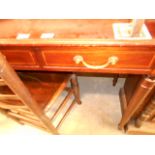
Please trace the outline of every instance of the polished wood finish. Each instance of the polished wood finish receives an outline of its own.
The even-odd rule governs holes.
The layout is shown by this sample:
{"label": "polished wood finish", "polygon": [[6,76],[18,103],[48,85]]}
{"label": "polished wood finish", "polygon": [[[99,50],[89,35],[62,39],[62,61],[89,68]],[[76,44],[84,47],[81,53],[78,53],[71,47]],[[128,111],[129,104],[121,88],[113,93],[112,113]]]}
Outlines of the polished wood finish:
{"label": "polished wood finish", "polygon": [[[27,39],[40,39],[42,33],[53,33],[55,34],[53,38],[51,39],[77,39],[75,38],[82,39],[90,39],[88,38],[95,39],[114,39],[113,31],[112,26],[113,23],[130,23],[133,21],[131,20],[119,20],[109,19],[105,20],[101,19],[75,19],[71,20],[69,19],[65,19],[47,20],[41,19],[39,20],[1,20],[0,23],[0,34],[1,38],[6,39],[15,39],[19,33],[30,34],[30,37]],[[150,20],[145,20],[145,23],[149,29],[154,38],[155,32],[153,27],[154,21],[149,19]],[[25,38],[24,41],[26,40]]]}
{"label": "polished wood finish", "polygon": [[[154,104],[152,95],[153,97],[154,95],[154,88],[147,96],[144,100],[138,107],[127,123],[124,127],[126,127],[125,130],[127,134],[155,134],[154,125]],[[132,75],[128,75],[125,82],[124,87],[120,89],[120,94],[119,92],[121,106],[122,114],[123,119],[125,115],[124,114],[129,105],[130,101],[135,94],[136,89],[138,86],[143,77],[142,76]],[[136,104],[137,104],[136,102],[135,106],[136,108]]]}
{"label": "polished wood finish", "polygon": [[145,101],[150,94],[154,89],[155,85],[155,81],[150,78],[146,77],[145,77],[143,78],[142,78],[137,87],[136,88],[136,89],[131,99],[128,104],[127,108],[126,109],[119,125],[119,129],[120,128],[122,129],[128,122],[135,113],[139,108]]}
{"label": "polished wood finish", "polygon": [[135,70],[139,73],[145,72],[146,74],[150,72],[151,72],[152,62],[154,52],[153,50],[148,51],[148,48],[138,47],[139,48],[125,47],[113,47],[115,48],[109,47],[103,47],[105,48],[99,47],[94,47],[96,48],[90,47],[62,47],[64,48],[58,47],[54,47],[54,51],[49,48],[39,49],[41,50],[40,59],[42,59],[42,67],[48,70],[59,70],[63,71],[67,70],[85,72],[92,72],[93,70],[86,67],[81,64],[76,64],[73,59],[77,55],[79,55],[83,57],[86,62],[94,66],[99,65],[106,63],[109,57],[114,56],[118,57],[118,61],[114,66],[110,65],[109,67],[102,69],[95,70],[95,72],[102,72],[107,73],[111,72],[111,73],[115,72],[120,73],[135,73]]}
{"label": "polished wood finish", "polygon": [[71,91],[70,89],[68,94],[62,102],[58,109],[57,109],[51,119],[54,120],[56,117],[66,105],[70,98],[73,92],[72,88]]}
{"label": "polished wood finish", "polygon": [[17,122],[18,124],[19,122],[22,126],[24,124],[17,118],[13,117],[7,113],[8,112],[4,109],[0,108],[0,113],[3,114],[9,118]]}
{"label": "polished wood finish", "polygon": [[15,52],[14,47],[13,48],[9,47],[10,51],[6,46],[5,48],[0,46],[1,51],[5,55],[7,59],[15,69],[34,70],[60,71],[65,71],[88,72],[93,72],[93,70],[83,66],[82,64],[76,64],[73,60],[73,58],[77,55],[82,55],[86,62],[87,62],[92,65],[100,65],[107,62],[108,58],[112,56],[117,56],[119,60],[118,61],[115,65],[111,65],[105,69],[101,69],[95,70],[95,72],[106,73],[118,73],[123,74],[121,73],[144,74],[149,74],[153,73],[154,59],[154,48],[150,49],[147,47],[79,47],[73,46],[69,47],[65,46],[61,47],[57,46],[49,47],[39,47],[33,48],[30,52],[23,49],[26,47],[18,47],[18,52]]}
{"label": "polished wood finish", "polygon": [[[114,74],[118,75],[127,74],[155,76],[155,20],[145,20],[145,23],[152,37],[152,40],[115,40],[112,25],[115,23],[128,23],[133,22],[130,20],[7,20],[3,21],[0,21],[0,49],[16,70],[28,70],[51,71],[76,72],[81,73],[99,73]],[[126,99],[125,108],[121,108],[125,110],[120,124],[121,128],[133,117],[135,117],[135,114],[144,103],[142,100],[144,96],[149,96],[150,90],[145,91],[141,86],[141,84],[145,84],[145,79],[141,80],[138,78],[136,82],[131,83],[135,86],[130,85],[130,91],[125,92],[128,88],[126,83],[123,91],[125,95],[123,100]],[[87,63],[95,66],[106,63],[109,57],[113,56],[117,56],[119,60],[115,65],[109,65],[108,67],[101,69],[91,69],[86,67],[81,64],[76,64],[73,59],[77,55],[81,55]],[[18,33],[29,33],[30,37],[27,39],[16,39]],[[53,33],[53,38],[47,39],[41,39],[40,37],[42,33]],[[135,26],[133,36],[137,35],[143,23],[142,21]],[[24,53],[19,60],[19,52]],[[78,90],[76,90],[74,94],[78,94]],[[27,54],[25,54],[27,50]]]}
{"label": "polished wood finish", "polygon": [[[121,107],[122,111],[122,119],[123,119],[125,115],[123,115],[126,109],[128,109],[129,104],[133,98],[134,97],[136,98],[135,94],[136,92],[136,90],[139,86],[143,78],[143,76],[137,75],[128,75],[125,81],[124,87],[122,88],[121,89],[119,94],[120,98]],[[141,114],[145,111],[145,107],[147,107],[147,106],[150,101],[151,96],[154,94],[154,88],[145,98],[139,105],[138,108],[134,109],[135,110],[134,115],[133,113],[130,119],[127,124],[128,125],[130,129],[127,130],[127,134],[129,132],[134,132],[135,129],[132,128],[133,124],[134,119],[135,120],[138,120],[139,123],[143,123],[140,121],[139,120],[139,116],[141,116]],[[138,103],[135,103],[135,107],[133,108],[135,108]],[[149,128],[147,131],[147,135],[149,132]],[[138,133],[138,131],[136,128],[136,133]],[[144,129],[148,128],[146,127],[142,128]],[[137,97],[138,98],[138,95]],[[137,126],[137,123],[136,124]],[[129,130],[131,131],[128,131]],[[144,133],[144,130],[143,131]],[[141,131],[140,132],[141,134]]]}
{"label": "polished wood finish", "polygon": [[132,20],[122,20],[124,21],[118,20],[95,20],[97,19],[92,20],[86,19],[88,20],[72,19],[50,20],[46,20],[42,19],[40,20],[1,20],[0,23],[0,34],[1,38],[10,39],[16,38],[19,33],[26,33],[30,34],[30,39],[40,39],[42,33],[54,33],[54,39],[65,39],[69,38],[72,39],[79,38],[77,39],[88,38],[94,39],[99,38],[104,38],[106,39],[113,38],[112,23],[117,22],[129,22]]}
{"label": "polished wood finish", "polygon": [[154,95],[143,110],[138,118],[137,117],[136,123],[136,127],[138,127],[142,126],[143,122],[146,121],[150,121],[151,123],[151,121],[155,116],[155,97]]}
{"label": "polished wood finish", "polygon": [[121,108],[122,117],[127,107],[128,103],[126,98],[126,94],[125,93],[124,88],[121,88],[119,92],[119,95]]}
{"label": "polished wood finish", "polygon": [[1,78],[5,80],[6,84],[19,96],[20,96],[22,102],[27,105],[36,116],[43,122],[44,122],[45,126],[51,131],[55,134],[58,134],[57,130],[54,127],[50,122],[50,120],[46,117],[38,106],[37,103],[32,97],[28,90],[21,81],[17,75],[11,67],[7,62],[2,54],[0,54],[0,64],[1,74]]}
{"label": "polished wood finish", "polygon": [[29,49],[27,50],[26,50],[22,49],[24,50],[18,49],[9,49],[7,50],[7,49],[3,51],[2,49],[1,51],[3,54],[4,52],[8,60],[11,64],[18,65],[22,65],[26,64],[31,66],[35,66],[36,64],[37,63],[33,52],[32,53]]}
{"label": "polished wood finish", "polygon": [[[129,40],[115,40],[113,33],[112,24],[118,22],[131,22],[131,20],[7,20],[5,21],[0,21],[1,23],[0,27],[1,27],[3,31],[0,31],[0,49],[15,69],[28,70],[38,70],[57,71],[92,72],[106,73],[135,74],[154,74],[155,58],[154,60],[155,43],[154,39],[155,33],[153,27],[155,24],[154,20],[146,20],[145,22],[148,27],[151,34],[153,38],[152,40],[135,40],[137,41]],[[105,63],[110,56],[116,56],[120,59],[116,65],[110,66],[104,69],[93,70],[85,67],[81,64],[76,65],[72,58],[77,55],[81,55],[84,57],[85,61],[93,65],[99,65]],[[30,38],[20,40],[16,39],[18,33],[30,33]],[[47,32],[55,34],[54,38],[48,39],[41,39],[40,37],[42,33],[49,33]]]}
{"label": "polished wood finish", "polygon": [[139,80],[140,82],[143,77],[140,75],[127,75],[126,79],[125,80],[124,86],[123,87],[127,102],[128,104],[130,100],[131,99],[133,94],[134,94],[135,91],[137,86],[138,86]]}
{"label": "polished wood finish", "polygon": [[74,99],[67,110],[64,115],[60,121],[57,125],[56,128],[58,129],[60,126],[62,122],[67,116],[75,104],[76,103],[75,99]]}
{"label": "polished wood finish", "polygon": [[112,84],[114,86],[116,86],[119,76],[119,74],[118,74],[114,76]]}
{"label": "polished wood finish", "polygon": [[72,74],[71,83],[73,89],[74,87],[73,91],[74,89],[74,93],[76,98],[75,98],[77,103],[80,104],[81,104],[80,95],[79,84],[78,83],[77,76],[74,74]]}
{"label": "polished wood finish", "polygon": [[[30,72],[23,73],[19,73],[20,79],[18,76],[6,60],[4,56],[0,53],[0,74],[1,78],[5,81],[6,85],[7,86],[2,86],[0,87],[1,95],[0,109],[2,109],[1,111],[8,116],[22,123],[27,122],[36,125],[40,128],[40,127],[45,128],[50,132],[54,134],[58,134],[58,132],[56,128],[52,123],[50,119],[45,112],[46,106],[48,105],[49,101],[53,99],[55,100],[57,95],[57,98],[59,93],[60,95],[60,88],[62,93],[63,89],[64,91],[67,84],[67,82],[72,79],[72,75],[68,74],[61,74],[39,73],[28,73]],[[75,95],[79,95],[77,94],[72,92],[76,92],[75,88],[75,84],[72,84],[70,88],[72,95],[74,94],[75,98],[80,98]],[[74,74],[74,80],[77,80]],[[19,99],[18,103],[14,101]],[[21,80],[25,81],[24,84]],[[64,114],[64,118],[65,116],[67,114]],[[77,88],[79,86],[77,85],[76,85]],[[10,89],[7,88],[9,87]]]}
{"label": "polished wood finish", "polygon": [[[135,93],[136,87],[140,86],[139,85],[139,82],[142,80],[143,76],[139,75],[128,75],[126,78],[123,88],[122,88],[124,92],[123,96],[124,96],[126,100],[125,103],[128,107],[128,105],[131,99],[132,98],[134,93]],[[147,101],[146,99],[144,103],[143,101],[143,105],[142,103],[141,105],[136,111],[132,117],[134,119],[138,116],[143,108],[143,107]],[[149,95],[148,98],[149,100]]]}

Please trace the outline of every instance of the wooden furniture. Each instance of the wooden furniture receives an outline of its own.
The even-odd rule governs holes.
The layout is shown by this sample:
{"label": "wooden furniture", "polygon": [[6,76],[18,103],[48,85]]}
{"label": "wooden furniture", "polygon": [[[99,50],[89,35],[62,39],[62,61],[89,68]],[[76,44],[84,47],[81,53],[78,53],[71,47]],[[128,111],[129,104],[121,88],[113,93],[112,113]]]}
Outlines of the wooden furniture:
{"label": "wooden furniture", "polygon": [[[144,76],[130,75],[129,74],[122,89],[121,87],[120,93],[120,97],[122,114],[123,114],[122,121],[124,121],[123,119],[125,119],[129,116],[131,116],[130,120],[128,120],[127,133],[139,133],[134,128],[134,132],[132,132],[135,120],[136,120],[143,111],[144,109],[148,104],[148,102],[150,98],[154,92],[155,88],[155,82],[154,80]],[[144,133],[144,131],[142,132],[141,130],[141,133]],[[130,103],[130,107],[129,109],[129,105]],[[133,107],[135,108],[132,108]],[[127,109],[129,110],[126,110]],[[152,134],[152,131],[151,132]]]}
{"label": "wooden furniture", "polygon": [[[130,95],[130,102],[125,105],[127,105],[119,126],[122,130],[126,124],[130,121],[134,114],[140,107],[144,101],[140,99],[144,96],[147,97],[151,91],[145,91],[139,86],[142,84],[150,85],[146,81],[151,81],[155,74],[155,20],[145,20],[145,24],[152,37],[152,39],[125,39],[119,40],[114,38],[113,23],[131,23],[133,20],[2,20],[0,23],[0,50],[16,70],[28,70],[51,71],[76,72],[77,73],[94,73],[109,74],[117,74],[136,75],[141,75],[142,79],[138,81],[136,91]],[[136,37],[139,32],[139,28],[143,25],[144,21],[142,20],[142,21],[136,23],[131,35]],[[121,100],[126,94],[121,91],[120,95]],[[114,80],[114,86],[116,80]]]}
{"label": "wooden furniture", "polygon": [[155,120],[154,122],[155,118],[155,99],[154,92],[149,98],[148,97],[146,101],[145,101],[143,106],[141,106],[141,107],[137,113],[136,113],[135,117],[134,121],[135,119],[135,125],[132,123],[134,122],[130,123],[129,122],[127,133],[132,134],[155,134]]}
{"label": "wooden furniture", "polygon": [[141,106],[140,110],[136,113],[137,115],[133,116],[136,118],[134,119],[128,123],[128,124],[127,128],[126,133],[131,134],[146,134],[144,135],[149,134],[153,134],[154,136],[155,132],[155,123],[154,121],[155,117],[154,108],[155,110],[154,101],[154,96],[153,96],[142,106]]}
{"label": "wooden furniture", "polygon": [[136,121],[136,126],[138,127],[142,126],[143,122],[146,121],[152,121],[153,122],[154,121],[155,113],[155,96],[153,96],[149,101],[145,108],[143,110],[138,117]]}
{"label": "wooden furniture", "polygon": [[[60,125],[69,112],[76,102],[80,104],[79,91],[77,80],[75,74],[64,74],[33,72],[19,72],[18,75],[16,73],[6,60],[4,56],[0,53],[0,78],[1,76],[0,83],[0,112],[1,112],[11,118],[22,124],[28,123],[37,127],[45,130],[54,134],[58,134],[57,130]],[[65,89],[67,93],[61,104],[56,102],[56,100]],[[56,124],[53,124],[57,118],[61,115],[59,114],[63,115],[56,122]],[[71,82],[71,86],[66,86],[69,81]],[[51,110],[54,105],[53,114]],[[70,97],[74,96],[74,98]],[[65,107],[65,112],[64,110]]]}
{"label": "wooden furniture", "polygon": [[[126,121],[128,122],[131,119],[135,119],[141,111],[145,105],[148,99],[152,93],[154,93],[155,84],[155,80],[151,79],[147,77],[137,77],[137,79],[131,79],[127,81],[127,79],[124,86],[125,87],[120,90],[120,95],[122,106],[123,115],[122,119],[120,123],[120,128],[125,120]],[[139,80],[138,81],[138,82],[135,81]]]}

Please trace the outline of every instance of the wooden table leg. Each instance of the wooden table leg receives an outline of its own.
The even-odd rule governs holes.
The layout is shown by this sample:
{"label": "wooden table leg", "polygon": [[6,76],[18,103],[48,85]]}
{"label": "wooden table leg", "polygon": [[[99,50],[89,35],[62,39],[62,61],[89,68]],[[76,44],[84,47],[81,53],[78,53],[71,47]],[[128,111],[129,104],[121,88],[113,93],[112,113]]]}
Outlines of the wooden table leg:
{"label": "wooden table leg", "polygon": [[81,104],[80,95],[79,84],[78,83],[77,76],[74,74],[73,74],[70,81],[71,81],[71,83],[74,93],[76,101],[78,104]]}
{"label": "wooden table leg", "polygon": [[132,117],[138,108],[142,105],[145,100],[149,95],[152,91],[155,86],[155,80],[152,79],[148,77],[143,77],[142,79],[137,86],[135,91],[132,97],[129,102],[127,107],[124,113],[120,122],[119,127],[121,129],[125,128],[124,127]]}
{"label": "wooden table leg", "polygon": [[119,76],[119,74],[118,74],[114,76],[112,84],[114,85],[112,86],[116,86]]}

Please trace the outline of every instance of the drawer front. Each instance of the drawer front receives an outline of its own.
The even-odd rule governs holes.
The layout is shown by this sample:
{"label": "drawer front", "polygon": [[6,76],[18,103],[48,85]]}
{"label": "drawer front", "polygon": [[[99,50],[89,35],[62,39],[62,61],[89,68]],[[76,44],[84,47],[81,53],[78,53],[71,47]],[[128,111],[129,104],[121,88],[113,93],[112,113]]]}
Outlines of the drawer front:
{"label": "drawer front", "polygon": [[105,48],[101,50],[100,49],[96,50],[90,49],[83,50],[79,49],[78,50],[74,49],[75,50],[70,49],[66,50],[62,49],[50,50],[52,49],[42,49],[41,52],[42,57],[43,61],[43,65],[45,68],[48,67],[65,67],[80,68],[85,70],[90,68],[82,63],[76,64],[74,60],[75,60],[74,57],[78,55],[81,56],[86,63],[92,66],[98,66],[106,64],[109,58],[113,56],[117,57],[118,59],[118,63],[117,61],[115,65],[108,64],[105,68],[105,66],[99,70],[101,70],[114,68],[135,69],[150,69],[151,67],[151,61],[153,57],[154,53],[153,51],[147,51],[143,48],[139,50],[134,48],[135,49],[129,49],[113,48],[115,49],[109,48]]}
{"label": "drawer front", "polygon": [[14,66],[35,66],[33,67],[37,66],[37,62],[35,56],[33,52],[29,50],[16,50],[11,49],[7,50],[1,50],[1,51],[6,57],[10,64]]}

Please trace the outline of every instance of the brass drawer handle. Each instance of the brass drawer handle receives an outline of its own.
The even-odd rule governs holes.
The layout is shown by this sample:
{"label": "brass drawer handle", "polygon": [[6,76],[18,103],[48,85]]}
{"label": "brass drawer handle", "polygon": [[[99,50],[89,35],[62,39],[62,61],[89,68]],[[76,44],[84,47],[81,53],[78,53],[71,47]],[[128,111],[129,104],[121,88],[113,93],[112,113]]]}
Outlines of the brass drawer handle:
{"label": "brass drawer handle", "polygon": [[73,59],[76,64],[82,63],[85,67],[92,69],[102,69],[108,67],[110,65],[115,65],[118,61],[119,60],[118,57],[114,56],[109,57],[108,60],[105,64],[97,66],[91,65],[86,62],[85,61],[82,56],[78,55],[76,55],[76,57],[75,55]]}

